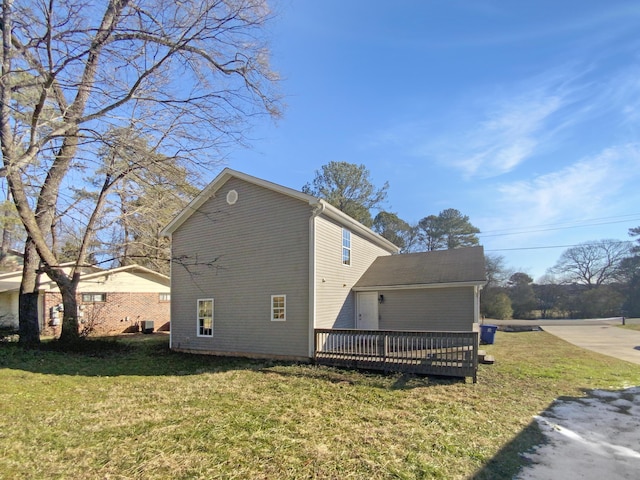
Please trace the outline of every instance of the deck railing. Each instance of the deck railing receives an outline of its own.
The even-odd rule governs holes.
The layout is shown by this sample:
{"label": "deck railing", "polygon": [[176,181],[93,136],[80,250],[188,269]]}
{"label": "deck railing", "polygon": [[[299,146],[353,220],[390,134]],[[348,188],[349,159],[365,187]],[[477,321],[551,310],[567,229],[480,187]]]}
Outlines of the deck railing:
{"label": "deck railing", "polygon": [[478,356],[478,332],[437,332],[336,329],[315,329],[315,362],[324,365],[434,375],[465,377],[472,377],[475,384],[477,378]]}

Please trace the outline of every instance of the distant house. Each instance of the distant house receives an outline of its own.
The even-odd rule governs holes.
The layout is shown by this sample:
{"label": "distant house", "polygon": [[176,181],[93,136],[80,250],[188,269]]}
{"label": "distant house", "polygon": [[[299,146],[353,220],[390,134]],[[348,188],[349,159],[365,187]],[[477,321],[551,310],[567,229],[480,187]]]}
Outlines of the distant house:
{"label": "distant house", "polygon": [[0,272],[9,272],[14,271],[22,267],[23,263],[23,253],[15,249],[10,248],[4,253],[0,251]]}
{"label": "distant house", "polygon": [[[153,320],[155,330],[169,329],[170,305],[170,282],[168,277],[138,265],[131,265],[106,270],[95,267],[83,267],[77,291],[78,311],[81,328],[90,328],[96,333],[118,333],[137,329],[143,320]],[[43,334],[59,334],[62,315],[62,299],[57,286],[45,274],[39,278],[39,296],[38,305],[40,329]],[[18,327],[18,301],[22,271],[0,274],[0,324]]]}
{"label": "distant house", "polygon": [[321,199],[226,168],[162,232],[172,238],[171,305],[171,348],[175,350],[230,355],[308,359],[314,357],[314,330],[321,329],[472,331],[476,329],[479,315],[479,291],[485,280],[483,251],[481,247],[440,252],[399,255],[398,247]]}

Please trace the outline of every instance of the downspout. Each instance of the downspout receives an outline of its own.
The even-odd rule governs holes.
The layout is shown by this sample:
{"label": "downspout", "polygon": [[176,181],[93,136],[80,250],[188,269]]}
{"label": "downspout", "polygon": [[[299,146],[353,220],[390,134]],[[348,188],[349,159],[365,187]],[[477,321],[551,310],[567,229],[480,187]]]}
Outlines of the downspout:
{"label": "downspout", "polygon": [[474,288],[474,331],[479,330],[480,309],[480,292],[483,286],[479,285],[475,285]]}
{"label": "downspout", "polygon": [[316,270],[317,266],[316,255],[316,218],[324,212],[326,205],[322,202],[310,204],[313,208],[309,221],[309,293],[308,297],[309,305],[309,321],[308,344],[309,358],[313,358],[315,353],[314,349],[315,345],[315,331],[317,309],[316,306],[316,295],[317,279]]}

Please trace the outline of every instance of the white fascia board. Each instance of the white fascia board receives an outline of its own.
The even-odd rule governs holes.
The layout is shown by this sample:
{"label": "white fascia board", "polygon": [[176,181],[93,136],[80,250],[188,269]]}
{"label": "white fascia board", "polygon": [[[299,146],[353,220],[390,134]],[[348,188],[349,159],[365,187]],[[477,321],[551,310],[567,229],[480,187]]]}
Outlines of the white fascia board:
{"label": "white fascia board", "polygon": [[358,292],[386,290],[404,290],[427,289],[458,287],[471,287],[482,286],[487,283],[483,281],[480,282],[476,281],[471,282],[454,282],[444,283],[422,284],[396,285],[382,285],[376,286],[352,287],[352,290]]}
{"label": "white fascia board", "polygon": [[22,277],[23,273],[22,269],[18,271],[8,272],[4,273],[0,273],[0,281],[16,281],[20,284]]}
{"label": "white fascia board", "polygon": [[88,274],[81,275],[81,281],[98,277],[111,275],[123,272],[131,272],[132,274],[139,273],[145,273],[150,275],[155,276],[165,281],[167,281],[171,279],[165,275],[150,269],[146,267],[135,264],[131,264],[133,265],[129,265],[113,268],[114,269],[104,270]]}

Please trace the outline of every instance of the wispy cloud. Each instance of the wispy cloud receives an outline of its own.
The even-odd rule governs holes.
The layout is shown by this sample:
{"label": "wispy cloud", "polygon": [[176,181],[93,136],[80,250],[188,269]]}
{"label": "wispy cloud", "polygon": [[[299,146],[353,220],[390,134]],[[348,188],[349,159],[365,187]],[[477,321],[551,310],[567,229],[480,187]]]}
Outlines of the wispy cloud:
{"label": "wispy cloud", "polygon": [[535,92],[506,100],[500,100],[486,115],[486,119],[479,123],[478,127],[462,133],[451,144],[454,148],[443,152],[440,156],[441,161],[462,171],[466,177],[494,177],[511,171],[534,154],[545,136],[551,117],[559,111],[566,103],[566,95],[543,92]]}
{"label": "wispy cloud", "polygon": [[[630,194],[637,195],[635,186],[640,178],[640,145],[630,144],[609,148],[592,157],[586,158],[551,173],[539,175],[531,179],[497,185],[495,189],[496,198],[495,207],[500,209],[499,216],[483,221],[485,231],[504,229],[515,230],[519,228],[527,229],[533,226],[605,216],[618,213],[615,209],[619,203],[630,204]],[[623,213],[636,213],[627,211]]]}
{"label": "wispy cloud", "polygon": [[557,115],[570,101],[571,91],[562,85],[539,85],[529,90],[520,87],[518,94],[491,94],[484,92],[477,96],[482,99],[466,102],[463,108],[458,107],[454,113],[444,113],[433,120],[434,113],[430,111],[430,120],[402,121],[374,133],[364,140],[363,147],[369,149],[392,146],[412,158],[419,158],[459,170],[465,178],[491,178],[511,171],[526,160],[536,154],[541,145],[550,139],[566,120]]}
{"label": "wispy cloud", "polygon": [[632,66],[613,78],[603,86],[600,97],[600,104],[602,108],[608,110],[614,108],[619,108],[622,116],[622,123],[627,126],[630,125],[635,128],[640,120],[640,66]]}
{"label": "wispy cloud", "polygon": [[600,136],[602,128],[615,130],[616,126],[632,128],[640,118],[640,66],[621,67],[605,76],[594,65],[565,67],[545,72],[514,85],[509,90],[475,91],[471,100],[458,99],[456,109],[438,116],[438,122],[434,121],[432,111],[428,121],[399,122],[382,131],[378,131],[368,139],[366,147],[393,146],[411,157],[433,162],[458,170],[465,179],[489,179],[509,173],[539,155],[555,152],[561,143],[567,144],[567,138],[591,140],[593,135],[580,129],[594,119],[606,119],[595,134]]}

